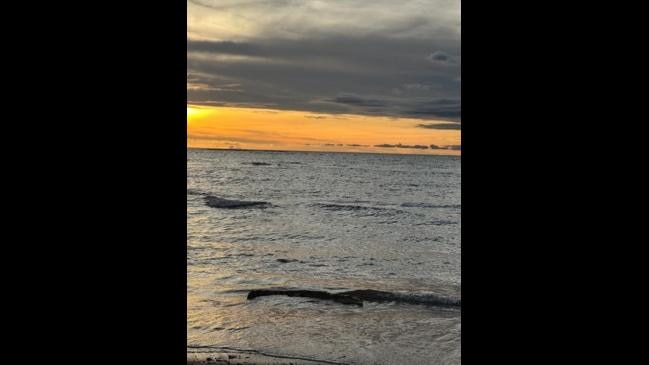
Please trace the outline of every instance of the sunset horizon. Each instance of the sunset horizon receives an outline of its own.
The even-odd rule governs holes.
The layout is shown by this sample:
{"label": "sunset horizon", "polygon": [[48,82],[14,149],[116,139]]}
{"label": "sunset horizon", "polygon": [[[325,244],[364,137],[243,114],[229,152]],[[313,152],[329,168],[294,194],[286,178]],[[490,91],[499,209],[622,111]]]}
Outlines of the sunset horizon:
{"label": "sunset horizon", "polygon": [[451,155],[461,155],[461,85],[460,2],[443,0],[409,1],[399,4],[389,1],[248,1],[224,1],[188,0],[187,60],[187,143],[189,147],[226,148],[267,150],[321,151]]}
{"label": "sunset horizon", "polygon": [[[279,151],[331,152],[402,154],[435,155],[461,155],[460,132],[458,125],[447,120],[438,120],[345,114],[312,113],[305,111],[197,105],[187,104],[188,148],[224,149]],[[348,126],[348,122],[353,122],[355,126],[352,130]]]}

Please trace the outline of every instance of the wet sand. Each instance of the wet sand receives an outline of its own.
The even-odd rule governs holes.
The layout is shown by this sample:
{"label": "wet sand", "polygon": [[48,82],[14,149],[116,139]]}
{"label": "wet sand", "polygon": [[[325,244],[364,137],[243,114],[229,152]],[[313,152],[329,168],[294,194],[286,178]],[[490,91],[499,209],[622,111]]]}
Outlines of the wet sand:
{"label": "wet sand", "polygon": [[253,353],[223,352],[208,352],[204,353],[187,353],[187,365],[222,365],[226,364],[231,365],[321,365],[344,364],[344,363],[316,361],[312,360],[296,358],[275,356]]}

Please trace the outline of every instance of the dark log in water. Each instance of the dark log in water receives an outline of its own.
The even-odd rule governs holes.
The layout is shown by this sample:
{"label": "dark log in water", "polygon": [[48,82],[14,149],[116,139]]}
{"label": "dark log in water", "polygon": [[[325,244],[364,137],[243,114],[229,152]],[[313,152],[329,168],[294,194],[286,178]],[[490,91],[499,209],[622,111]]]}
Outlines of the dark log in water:
{"label": "dark log in water", "polygon": [[460,307],[461,303],[460,299],[440,297],[435,295],[418,295],[394,293],[374,290],[356,290],[338,293],[330,293],[325,291],[303,290],[279,290],[259,289],[250,291],[246,299],[250,300],[260,296],[281,295],[285,295],[291,297],[302,297],[326,300],[331,300],[339,303],[363,306],[363,301],[378,302],[392,302],[421,305],[448,307]]}
{"label": "dark log in water", "polygon": [[363,305],[363,300],[344,293],[334,294],[323,291],[303,290],[269,290],[261,289],[259,290],[253,290],[249,292],[247,299],[250,300],[261,296],[284,295],[291,297],[302,297],[326,300],[331,300],[343,304],[347,304],[361,306]]}
{"label": "dark log in water", "polygon": [[268,202],[256,201],[248,201],[230,200],[221,198],[214,196],[205,196],[204,199],[207,206],[214,208],[235,209],[239,208],[256,207],[264,207],[268,205]]}

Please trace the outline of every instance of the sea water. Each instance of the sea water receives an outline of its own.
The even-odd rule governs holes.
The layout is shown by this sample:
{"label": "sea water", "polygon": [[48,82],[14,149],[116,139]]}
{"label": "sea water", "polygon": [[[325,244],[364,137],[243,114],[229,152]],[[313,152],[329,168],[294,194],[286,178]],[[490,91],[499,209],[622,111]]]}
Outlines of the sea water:
{"label": "sea water", "polygon": [[[350,364],[460,364],[460,307],[412,304],[398,300],[387,302],[367,302],[361,307],[312,298],[269,296],[246,300],[247,293],[254,289],[306,289],[333,292],[362,289],[382,290],[407,297],[460,299],[461,275],[461,230],[460,158],[456,156],[213,150],[189,149],[188,158],[187,204],[188,352],[229,349]],[[213,202],[235,202],[229,206],[209,205]],[[247,206],[236,202],[258,202]]]}

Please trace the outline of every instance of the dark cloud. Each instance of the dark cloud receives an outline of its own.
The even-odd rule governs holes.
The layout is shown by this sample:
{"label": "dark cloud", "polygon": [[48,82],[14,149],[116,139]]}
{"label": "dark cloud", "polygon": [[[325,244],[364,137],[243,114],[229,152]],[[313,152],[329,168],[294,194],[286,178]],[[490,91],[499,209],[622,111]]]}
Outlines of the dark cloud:
{"label": "dark cloud", "polygon": [[187,39],[187,49],[193,52],[216,53],[238,55],[259,55],[263,53],[259,46],[254,44],[228,41],[211,41],[195,40]]}
{"label": "dark cloud", "polygon": [[239,8],[264,5],[268,6],[279,5],[290,5],[293,0],[217,0],[217,2],[204,0],[188,0],[189,3],[195,4],[200,6],[217,10],[222,11],[227,10],[233,6],[235,6]]}
{"label": "dark cloud", "polygon": [[429,124],[420,124],[416,126],[419,128],[429,129],[444,130],[461,130],[461,125],[458,123],[431,123]]}
{"label": "dark cloud", "polygon": [[455,100],[447,99],[439,99],[437,100],[429,100],[416,103],[412,108],[407,109],[404,113],[410,116],[419,117],[425,117],[443,119],[454,121],[459,121],[461,117],[461,104],[459,99]]}
{"label": "dark cloud", "polygon": [[435,51],[427,56],[426,59],[432,63],[442,64],[455,63],[455,59],[450,56],[445,52],[441,51]]}
{"label": "dark cloud", "polygon": [[440,146],[432,144],[430,146],[431,149],[448,150],[461,150],[461,145],[452,145]]}
{"label": "dark cloud", "polygon": [[[459,4],[435,0],[398,2],[381,0],[371,2],[349,1],[347,5],[336,2],[272,1],[202,1],[188,7],[189,19],[187,52],[188,76],[187,102],[195,104],[243,105],[328,114],[343,113],[460,121],[460,65]],[[233,20],[245,26],[229,27],[218,24]]]}
{"label": "dark cloud", "polygon": [[356,106],[371,107],[383,107],[387,105],[387,102],[381,100],[373,99],[367,99],[357,95],[351,94],[347,94],[343,93],[330,100],[331,102],[350,105]]}

